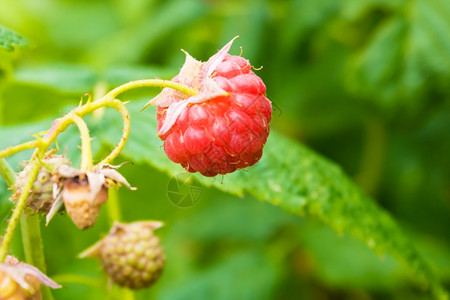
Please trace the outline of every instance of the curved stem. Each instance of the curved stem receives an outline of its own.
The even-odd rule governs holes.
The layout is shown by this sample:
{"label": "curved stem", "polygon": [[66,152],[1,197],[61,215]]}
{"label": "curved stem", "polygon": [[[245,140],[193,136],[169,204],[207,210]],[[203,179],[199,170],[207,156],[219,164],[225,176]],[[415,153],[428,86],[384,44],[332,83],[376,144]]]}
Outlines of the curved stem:
{"label": "curved stem", "polygon": [[116,98],[116,96],[126,91],[134,88],[143,87],[166,87],[174,89],[179,91],[185,94],[192,95],[197,94],[197,91],[193,89],[186,85],[177,83],[172,81],[157,79],[145,79],[143,80],[132,81],[122,85],[112,90],[103,97],[106,98]]}
{"label": "curved stem", "polygon": [[[25,255],[26,262],[36,267],[43,272],[46,273],[46,267],[41,234],[39,221],[40,221],[38,216],[26,216],[22,212],[20,223],[21,223],[22,239]],[[0,159],[0,173],[9,187],[15,185],[16,176],[14,172],[7,162],[3,159]],[[42,286],[41,291],[45,299],[53,299],[50,289],[46,286]]]}
{"label": "curved stem", "polygon": [[46,268],[45,259],[43,255],[43,248],[40,227],[40,219],[38,215],[26,215],[22,213],[20,219],[22,235],[22,239],[26,262],[39,268],[42,272],[46,273]]}
{"label": "curved stem", "polygon": [[[82,118],[87,114],[105,106],[109,106],[114,108],[121,113],[124,112],[129,113],[122,109],[123,103],[119,100],[115,99],[116,96],[130,89],[142,87],[167,87],[172,88],[187,94],[193,95],[197,92],[195,90],[185,85],[170,81],[157,79],[146,79],[144,80],[132,81],[116,88],[109,92],[102,98],[74,109],[65,116],[54,121],[52,127],[43,138],[42,147],[48,147],[56,138],[58,134],[66,129],[73,122],[73,116],[76,115]],[[123,147],[123,143],[117,145]]]}
{"label": "curved stem", "polygon": [[[124,120],[124,131],[129,130],[126,126],[129,126],[129,116],[123,104],[120,100],[115,100],[116,96],[130,89],[144,87],[159,87],[163,88],[168,87],[189,95],[194,95],[198,92],[188,86],[171,81],[158,79],[145,79],[143,80],[131,81],[110,91],[103,97],[97,100],[78,107],[74,109],[69,113],[63,117],[56,119],[53,123],[51,128],[43,138],[14,146],[8,148],[0,151],[0,158],[6,157],[26,149],[35,148],[45,151],[56,138],[58,134],[66,130],[69,125],[75,122],[76,115],[82,119],[85,115],[105,106],[109,106],[114,108],[121,113]],[[119,150],[114,149],[112,153],[105,159],[101,162],[110,161],[116,157],[122,148],[126,139],[122,138],[121,142],[118,144]]]}
{"label": "curved stem", "polygon": [[124,104],[124,103],[119,100],[114,100],[114,105],[113,107],[121,114],[123,121],[123,133],[120,141],[111,153],[99,163],[99,165],[109,163],[120,154],[125,145],[129,135],[130,131],[130,117],[129,113]]}
{"label": "curved stem", "polygon": [[[106,163],[113,160],[120,152],[123,148],[128,137],[130,124],[129,115],[123,103],[115,98],[119,94],[131,89],[141,87],[168,87],[177,90],[186,94],[195,95],[196,91],[188,86],[171,81],[156,79],[145,79],[127,83],[112,90],[99,100],[85,104],[74,109],[63,117],[56,119],[53,123],[51,128],[42,139],[17,145],[0,152],[0,158],[13,154],[26,149],[37,147],[30,161],[31,169],[29,175],[25,184],[22,188],[21,193],[14,209],[0,247],[0,261],[4,261],[6,256],[21,213],[25,207],[26,201],[39,169],[39,159],[43,156],[47,149],[56,139],[59,133],[63,132],[71,123],[76,123],[80,129],[82,137],[82,146],[89,143],[89,146],[85,146],[84,149],[90,149],[90,141],[87,126],[79,120],[87,114],[105,106],[109,106],[114,108],[122,115],[124,122],[124,133],[120,142],[112,152],[101,163]],[[88,168],[91,163],[86,157],[82,166]],[[5,161],[0,159],[0,170],[5,167]]]}
{"label": "curved stem", "polygon": [[82,151],[81,160],[81,165],[80,169],[82,172],[86,172],[91,170],[93,165],[92,158],[91,141],[88,128],[87,125],[83,119],[77,115],[73,115],[72,120],[74,121],[78,128],[80,132],[81,142],[81,153]]}

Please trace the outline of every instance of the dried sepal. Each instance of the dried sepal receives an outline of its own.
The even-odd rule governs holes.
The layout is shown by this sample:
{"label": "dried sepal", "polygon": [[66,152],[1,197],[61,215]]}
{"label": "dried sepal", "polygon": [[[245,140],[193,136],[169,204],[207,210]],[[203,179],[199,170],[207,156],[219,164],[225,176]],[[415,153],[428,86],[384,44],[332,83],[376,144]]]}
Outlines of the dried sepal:
{"label": "dried sepal", "polygon": [[[198,61],[188,54],[186,51],[182,50],[186,55],[186,60],[178,75],[173,78],[172,81],[183,84],[193,87],[199,84],[193,80],[199,80],[198,75],[200,71],[203,64],[202,62]],[[169,88],[164,88],[160,93],[146,104],[146,106],[150,105],[154,105],[162,107],[167,107],[173,104],[189,98],[189,96],[179,91]]]}
{"label": "dried sepal", "polygon": [[203,76],[208,76],[212,75],[215,70],[220,63],[222,62],[229,51],[231,47],[234,40],[238,38],[238,36],[236,36],[229,42],[223,47],[206,62],[204,64],[201,71],[205,73]]}
{"label": "dried sepal", "polygon": [[35,297],[40,300],[40,285],[42,284],[54,289],[61,288],[61,286],[52,280],[38,269],[35,267],[25,263],[20,262],[15,258],[11,256],[7,256],[4,263],[0,263],[0,277],[1,281],[0,286],[0,299],[35,299]]}
{"label": "dried sepal", "polygon": [[161,93],[147,103],[146,106],[151,105],[155,105],[159,107],[167,107],[167,111],[165,121],[163,125],[158,131],[158,135],[163,135],[169,131],[175,123],[183,111],[189,104],[202,103],[214,98],[228,95],[211,77],[217,67],[223,60],[227,54],[233,42],[238,37],[235,37],[207,61],[203,63],[194,59],[186,51],[186,60],[179,74],[172,79],[172,81],[186,85],[198,91],[196,95],[191,96],[184,94],[179,91],[169,88],[164,88]]}
{"label": "dried sepal", "polygon": [[158,132],[158,135],[162,135],[170,130],[177,120],[178,118],[189,103],[188,101],[184,101],[180,102],[174,103],[168,107],[167,111],[167,115],[165,121],[163,125]]}
{"label": "dried sepal", "polygon": [[[137,189],[130,185],[126,179],[116,169],[122,165],[115,166],[107,164],[102,164],[90,171],[85,172],[68,166],[62,166],[59,170],[59,175],[63,178],[62,197],[66,210],[68,214],[77,227],[81,229],[85,229],[94,225],[99,214],[100,206],[107,201],[108,193],[108,189],[113,185],[118,185],[122,184],[132,190]],[[56,202],[51,210],[52,214],[47,220],[47,224],[58,210],[61,202]]]}
{"label": "dried sepal", "polygon": [[136,190],[137,188],[131,186],[124,176],[119,173],[119,172],[115,170],[126,163],[116,166],[106,164],[99,166],[100,172],[107,179],[111,179],[117,184],[121,184],[125,185],[128,189],[132,190]]}
{"label": "dried sepal", "polygon": [[65,180],[62,196],[67,213],[77,227],[81,229],[86,229],[94,225],[98,217],[100,210],[100,206],[107,201],[108,194],[108,190],[104,184],[98,185],[98,182],[95,182],[95,188],[100,187],[93,192],[93,187],[87,176],[83,177],[77,177]]}
{"label": "dried sepal", "polygon": [[73,168],[69,166],[62,166],[59,170],[59,174],[60,176],[68,179],[83,176],[87,176],[92,190],[94,194],[100,190],[100,187],[106,183],[106,179],[109,178],[118,184],[123,184],[131,190],[136,190],[136,188],[131,186],[125,178],[125,177],[115,170],[128,162],[126,162],[116,166],[108,164],[104,164],[100,165],[91,171],[83,172],[77,169]]}
{"label": "dried sepal", "polygon": [[55,200],[47,215],[46,216],[46,227],[54,216],[59,212],[63,210],[64,204],[63,200],[62,199],[62,192],[60,192],[55,198]]}

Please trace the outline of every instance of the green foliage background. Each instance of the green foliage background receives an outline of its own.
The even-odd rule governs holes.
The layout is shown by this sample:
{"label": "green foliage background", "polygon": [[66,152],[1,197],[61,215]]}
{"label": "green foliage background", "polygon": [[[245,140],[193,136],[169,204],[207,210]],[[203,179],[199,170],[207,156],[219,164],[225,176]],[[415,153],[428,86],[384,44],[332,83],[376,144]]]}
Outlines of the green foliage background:
{"label": "green foliage background", "polygon": [[[450,87],[450,2],[446,0],[393,0],[181,1],[118,0],[112,1],[0,0],[0,44],[0,148],[30,140],[30,135],[49,128],[53,119],[74,107],[85,92],[100,95],[109,89],[129,80],[147,78],[172,78],[184,62],[181,47],[198,59],[205,60],[235,35],[240,35],[231,52],[239,55],[239,47],[255,67],[264,66],[256,73],[263,78],[274,106],[272,133],[261,162],[252,168],[221,178],[207,179],[196,176],[193,180],[202,186],[201,200],[192,208],[177,208],[167,198],[167,187],[171,178],[183,171],[166,158],[155,135],[154,110],[138,111],[157,90],[128,93],[122,99],[134,100],[128,106],[132,115],[132,134],[121,159],[136,162],[123,167],[122,172],[139,191],[118,190],[124,221],[158,219],[167,223],[159,232],[167,254],[167,268],[161,280],[153,288],[135,293],[136,299],[427,299],[431,297],[429,285],[439,290],[438,282],[450,286]],[[124,299],[119,288],[107,289],[107,280],[94,260],[77,260],[76,256],[110,229],[106,206],[94,228],[80,232],[67,217],[56,217],[43,232],[49,275],[67,288],[53,292],[56,299]],[[119,139],[122,123],[112,111],[89,117],[95,155],[100,159]],[[79,156],[77,131],[71,128],[59,138],[59,146],[78,164]],[[3,180],[0,185],[2,229],[11,206]],[[7,159],[16,168],[31,152],[24,152]],[[16,235],[13,251],[21,258],[20,234]]]}

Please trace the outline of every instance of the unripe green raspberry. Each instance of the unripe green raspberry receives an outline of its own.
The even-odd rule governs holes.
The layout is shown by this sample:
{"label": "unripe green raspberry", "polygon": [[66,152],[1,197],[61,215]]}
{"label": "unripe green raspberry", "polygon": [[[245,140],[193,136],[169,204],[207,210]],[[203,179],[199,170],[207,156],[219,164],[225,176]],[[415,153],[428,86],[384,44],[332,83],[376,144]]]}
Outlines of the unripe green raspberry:
{"label": "unripe green raspberry", "polygon": [[155,283],[162,273],[165,263],[165,257],[158,238],[154,235],[153,230],[163,225],[159,222],[137,222],[128,224],[115,223],[110,233],[103,239],[80,255],[81,257],[94,256],[99,258],[104,270],[115,284],[132,289],[140,289],[148,287]]}
{"label": "unripe green raspberry", "polygon": [[[26,206],[30,209],[32,214],[39,213],[47,214],[49,211],[55,199],[53,193],[54,185],[58,184],[59,178],[57,172],[59,167],[63,165],[67,165],[71,162],[64,156],[60,155],[52,155],[50,154],[42,159],[42,165],[39,170],[31,189],[27,199]],[[26,184],[32,166],[28,164],[18,175],[16,182],[14,195],[12,196],[12,200],[17,200],[20,196],[22,187]]]}

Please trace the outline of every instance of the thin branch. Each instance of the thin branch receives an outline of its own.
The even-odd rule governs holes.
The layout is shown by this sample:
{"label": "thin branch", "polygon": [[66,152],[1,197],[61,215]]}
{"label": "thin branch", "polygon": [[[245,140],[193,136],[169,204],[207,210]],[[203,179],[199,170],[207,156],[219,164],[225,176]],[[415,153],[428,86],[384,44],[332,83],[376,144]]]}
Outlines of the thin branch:
{"label": "thin branch", "polygon": [[8,252],[11,241],[19,220],[20,215],[25,206],[27,198],[31,189],[38,172],[39,168],[39,162],[35,158],[31,163],[31,168],[26,182],[22,188],[21,193],[14,209],[7,228],[3,237],[0,249],[0,261],[4,261]]}
{"label": "thin branch", "polygon": [[92,160],[91,139],[89,134],[89,130],[86,123],[85,122],[82,118],[77,115],[73,115],[72,120],[74,121],[78,128],[80,132],[81,142],[81,153],[82,151],[81,160],[81,168],[80,166],[81,171],[86,172],[91,170],[93,165]]}
{"label": "thin branch", "polygon": [[0,174],[3,178],[8,186],[10,187],[14,185],[16,180],[16,177],[15,173],[8,163],[7,163],[5,159],[1,158],[0,159]]}
{"label": "thin branch", "polygon": [[39,140],[33,140],[35,141],[31,141],[27,142],[14,146],[7,147],[6,149],[2,150],[0,150],[0,158],[2,158],[10,156],[14,154],[22,151],[25,150],[38,147],[41,143],[41,141]]}
{"label": "thin branch", "polygon": [[119,155],[124,147],[129,136],[130,130],[130,117],[129,113],[124,104],[124,103],[119,100],[114,100],[109,106],[113,107],[113,108],[121,114],[123,121],[123,133],[120,141],[110,154],[99,163],[99,165],[109,163]]}

